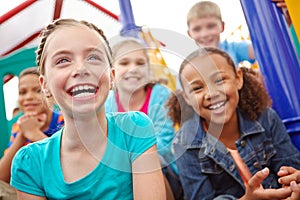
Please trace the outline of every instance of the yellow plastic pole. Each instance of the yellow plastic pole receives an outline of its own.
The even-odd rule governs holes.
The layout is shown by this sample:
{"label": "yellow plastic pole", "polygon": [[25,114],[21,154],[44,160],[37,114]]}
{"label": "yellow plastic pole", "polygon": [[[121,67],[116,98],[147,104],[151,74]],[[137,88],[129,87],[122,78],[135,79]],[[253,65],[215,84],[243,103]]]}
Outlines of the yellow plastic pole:
{"label": "yellow plastic pole", "polygon": [[291,20],[294,26],[296,34],[297,34],[298,40],[300,37],[300,6],[300,1],[298,0],[285,0],[289,14],[291,18]]}
{"label": "yellow plastic pole", "polygon": [[149,47],[148,52],[150,60],[151,68],[157,81],[158,81],[167,86],[171,91],[175,91],[176,89],[176,81],[174,76],[172,75],[170,70],[165,61],[161,52],[159,48],[160,44],[159,43],[153,36],[149,29],[147,27],[143,27],[142,36],[142,37]]}

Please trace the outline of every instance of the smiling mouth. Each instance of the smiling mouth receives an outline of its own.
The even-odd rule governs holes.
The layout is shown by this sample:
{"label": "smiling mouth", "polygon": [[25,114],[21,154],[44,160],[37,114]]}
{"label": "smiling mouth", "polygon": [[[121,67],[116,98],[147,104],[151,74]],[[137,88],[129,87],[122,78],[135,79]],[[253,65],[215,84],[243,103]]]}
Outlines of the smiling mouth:
{"label": "smiling mouth", "polygon": [[226,104],[226,101],[224,101],[210,106],[207,108],[210,110],[215,110],[222,107]]}
{"label": "smiling mouth", "polygon": [[140,78],[138,77],[126,77],[125,80],[140,80]]}
{"label": "smiling mouth", "polygon": [[98,89],[97,87],[89,85],[79,85],[81,86],[77,86],[71,89],[68,93],[73,97],[86,97],[95,95]]}

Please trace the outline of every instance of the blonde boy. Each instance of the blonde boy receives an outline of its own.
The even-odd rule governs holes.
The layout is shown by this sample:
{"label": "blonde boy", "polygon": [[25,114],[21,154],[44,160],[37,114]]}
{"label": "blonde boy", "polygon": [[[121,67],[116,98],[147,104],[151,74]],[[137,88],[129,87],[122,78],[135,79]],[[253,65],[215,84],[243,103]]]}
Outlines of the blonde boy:
{"label": "blonde boy", "polygon": [[222,41],[220,40],[220,36],[224,29],[225,24],[222,19],[221,11],[218,5],[210,1],[202,1],[195,4],[189,11],[187,15],[187,23],[188,29],[187,33],[199,46],[204,47],[216,47],[225,51],[230,55],[236,65],[241,62],[246,60],[253,64],[255,57],[253,48],[250,42],[246,41],[234,42],[230,42],[226,40]]}

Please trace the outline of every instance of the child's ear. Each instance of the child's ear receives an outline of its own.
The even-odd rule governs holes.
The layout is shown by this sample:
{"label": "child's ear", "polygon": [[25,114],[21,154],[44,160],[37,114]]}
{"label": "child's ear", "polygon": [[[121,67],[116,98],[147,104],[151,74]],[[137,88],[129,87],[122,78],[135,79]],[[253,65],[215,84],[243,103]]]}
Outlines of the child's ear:
{"label": "child's ear", "polygon": [[237,84],[238,90],[240,90],[243,86],[243,81],[244,83],[243,78],[243,74],[242,70],[238,68],[236,71],[238,72],[236,72],[237,76],[236,74]]}
{"label": "child's ear", "polygon": [[115,69],[113,66],[110,71],[110,89],[114,89],[115,75]]}
{"label": "child's ear", "polygon": [[42,90],[46,89],[45,88],[46,82],[45,84],[45,79],[43,75],[40,75],[39,78],[39,82],[41,86]]}
{"label": "child's ear", "polygon": [[225,28],[225,22],[223,20],[221,23],[221,32],[224,32]]}
{"label": "child's ear", "polygon": [[42,75],[39,76],[39,80],[41,87],[41,88],[44,94],[47,98],[52,96],[52,95],[47,86],[47,84],[45,80],[45,77]]}
{"label": "child's ear", "polygon": [[190,34],[190,32],[188,28],[187,33],[190,38],[192,38]]}

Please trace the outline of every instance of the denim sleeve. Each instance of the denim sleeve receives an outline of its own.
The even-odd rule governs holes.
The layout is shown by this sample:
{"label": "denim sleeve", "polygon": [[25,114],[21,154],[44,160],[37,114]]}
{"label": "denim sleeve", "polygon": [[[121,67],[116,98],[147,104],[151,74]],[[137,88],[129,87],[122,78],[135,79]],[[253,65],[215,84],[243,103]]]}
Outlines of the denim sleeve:
{"label": "denim sleeve", "polygon": [[266,130],[270,133],[267,134],[272,134],[272,138],[274,147],[276,149],[276,153],[273,159],[272,160],[272,168],[277,172],[281,166],[285,165],[286,166],[291,166],[295,168],[300,169],[300,156],[299,152],[296,148],[292,143],[290,138],[282,121],[274,110],[270,109],[267,113],[267,118],[268,122],[270,125],[270,130]]}
{"label": "denim sleeve", "polygon": [[[231,200],[236,199],[234,196],[228,195],[224,195],[216,196],[216,192],[213,188],[208,177],[204,174],[202,172],[198,157],[199,155],[199,148],[189,149],[184,149],[184,147],[179,144],[174,143],[174,148],[177,160],[176,161],[180,177],[184,191],[185,196],[187,200],[210,200],[214,199],[218,200],[225,199]],[[223,182],[219,184],[224,184]]]}

